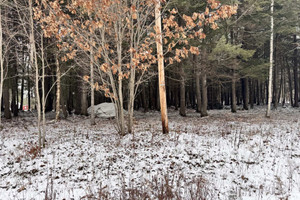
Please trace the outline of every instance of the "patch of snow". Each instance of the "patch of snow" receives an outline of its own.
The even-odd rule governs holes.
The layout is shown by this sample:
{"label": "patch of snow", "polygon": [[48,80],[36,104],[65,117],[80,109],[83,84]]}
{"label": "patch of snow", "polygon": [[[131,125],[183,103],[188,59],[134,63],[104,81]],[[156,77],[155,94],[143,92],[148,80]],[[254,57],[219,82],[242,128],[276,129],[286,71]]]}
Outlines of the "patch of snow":
{"label": "patch of snow", "polygon": [[51,193],[51,185],[57,199],[80,199],[102,191],[107,191],[112,199],[120,199],[123,191],[123,186],[134,188],[150,188],[155,181],[162,183],[167,176],[174,189],[182,192],[178,195],[183,199],[188,199],[189,183],[203,177],[210,195],[207,199],[283,199],[296,200],[300,199],[300,114],[299,109],[287,108],[279,108],[273,111],[270,119],[265,118],[265,107],[260,107],[253,110],[232,113],[228,110],[209,111],[210,117],[200,118],[199,114],[189,109],[188,117],[180,117],[177,111],[169,110],[170,126],[171,133],[167,135],[161,134],[160,113],[155,111],[145,114],[141,112],[136,113],[135,134],[122,137],[117,134],[113,127],[113,120],[97,119],[97,126],[91,126],[87,117],[79,116],[74,116],[53,124],[47,124],[47,144],[40,154],[35,156],[33,150],[36,145],[37,138],[36,119],[32,117],[18,118],[3,122],[3,129],[0,133],[0,199],[45,199],[45,192]]}

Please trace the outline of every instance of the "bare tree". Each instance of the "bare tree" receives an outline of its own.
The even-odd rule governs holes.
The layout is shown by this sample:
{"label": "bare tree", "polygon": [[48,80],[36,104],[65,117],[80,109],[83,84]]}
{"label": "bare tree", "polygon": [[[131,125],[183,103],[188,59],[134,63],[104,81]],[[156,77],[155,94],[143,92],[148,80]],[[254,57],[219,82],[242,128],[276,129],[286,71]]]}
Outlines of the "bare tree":
{"label": "bare tree", "polygon": [[[94,109],[95,101],[95,92],[94,88],[95,90],[94,81],[94,57],[93,44],[92,46],[91,44],[90,57],[90,79],[91,95],[91,125],[95,125],[95,107]],[[90,43],[92,44],[92,42]]]}
{"label": "bare tree", "polygon": [[270,117],[270,113],[272,100],[272,91],[273,67],[273,55],[274,49],[273,45],[274,41],[274,16],[273,18],[274,10],[274,0],[271,0],[271,23],[270,46],[270,61],[269,76],[268,93],[268,102],[266,114],[266,117]]}
{"label": "bare tree", "polygon": [[159,87],[160,105],[161,113],[162,127],[163,133],[169,133],[168,120],[167,112],[166,93],[165,83],[164,66],[163,48],[162,44],[163,44],[162,38],[161,17],[161,13],[160,8],[161,10],[161,4],[159,0],[157,0],[155,8],[155,16],[156,20],[155,21],[157,31],[159,35],[159,39],[156,41],[157,49],[158,68],[159,82]]}
{"label": "bare tree", "polygon": [[57,122],[59,119],[60,113],[60,109],[61,93],[61,74],[59,60],[58,54],[56,54],[56,77],[57,81],[56,88],[56,116],[55,118]]}
{"label": "bare tree", "polygon": [[35,84],[36,100],[36,104],[38,116],[37,122],[38,124],[38,140],[39,146],[41,149],[42,145],[41,126],[40,127],[41,117],[41,106],[39,90],[39,68],[37,58],[36,44],[35,37],[34,25],[33,14],[33,9],[32,0],[29,0],[29,7],[30,31],[29,35],[30,45],[30,61],[31,65],[35,67]]}
{"label": "bare tree", "polygon": [[2,6],[0,3],[0,126],[1,124],[1,108],[3,88],[4,78],[4,67],[3,50],[3,37],[2,20]]}

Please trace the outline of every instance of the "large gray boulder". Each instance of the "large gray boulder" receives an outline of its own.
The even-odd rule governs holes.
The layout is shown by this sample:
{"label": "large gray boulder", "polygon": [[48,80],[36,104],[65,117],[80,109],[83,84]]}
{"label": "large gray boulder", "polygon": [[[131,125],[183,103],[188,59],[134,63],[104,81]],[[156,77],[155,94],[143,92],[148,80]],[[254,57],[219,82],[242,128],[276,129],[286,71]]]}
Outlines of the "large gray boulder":
{"label": "large gray boulder", "polygon": [[[94,106],[95,110],[95,116],[99,117],[100,118],[114,118],[116,115],[114,103],[102,103]],[[88,114],[91,114],[91,107],[89,107],[88,110]],[[125,114],[128,112],[124,110],[124,114]]]}

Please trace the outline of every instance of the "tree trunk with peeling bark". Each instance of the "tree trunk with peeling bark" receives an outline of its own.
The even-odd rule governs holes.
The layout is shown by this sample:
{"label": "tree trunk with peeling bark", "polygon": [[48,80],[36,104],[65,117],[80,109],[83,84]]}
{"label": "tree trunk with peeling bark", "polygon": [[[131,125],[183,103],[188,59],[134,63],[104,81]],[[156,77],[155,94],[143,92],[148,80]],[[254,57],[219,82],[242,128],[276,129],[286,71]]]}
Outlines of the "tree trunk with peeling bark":
{"label": "tree trunk with peeling bark", "polygon": [[165,83],[164,66],[163,48],[162,44],[163,44],[162,40],[161,21],[161,13],[160,9],[161,9],[160,1],[158,0],[157,0],[155,8],[155,22],[156,28],[158,32],[159,38],[156,42],[157,50],[158,67],[159,85],[160,106],[161,114],[162,125],[162,129],[165,134],[169,133],[168,120],[167,112],[166,93]]}

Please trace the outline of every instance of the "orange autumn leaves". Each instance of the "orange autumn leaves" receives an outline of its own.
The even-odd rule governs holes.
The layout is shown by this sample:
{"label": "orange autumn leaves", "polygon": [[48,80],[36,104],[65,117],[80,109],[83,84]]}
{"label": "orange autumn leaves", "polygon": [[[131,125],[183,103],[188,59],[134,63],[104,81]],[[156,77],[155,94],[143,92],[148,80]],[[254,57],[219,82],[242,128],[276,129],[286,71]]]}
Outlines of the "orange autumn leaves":
{"label": "orange autumn leaves", "polygon": [[[203,33],[203,26],[210,26],[213,30],[218,28],[216,21],[230,17],[236,13],[237,7],[235,6],[221,5],[219,1],[211,0],[207,0],[208,5],[204,12],[195,13],[191,16],[183,15],[182,19],[184,23],[179,24],[178,21],[179,16],[176,9],[168,10],[163,16],[163,33],[158,32],[151,20],[154,21],[154,13],[150,15],[145,15],[145,11],[154,11],[156,0],[141,0],[138,5],[136,1],[131,1],[132,5],[122,0],[71,0],[67,2],[59,0],[48,0],[37,1],[37,6],[35,9],[35,19],[40,21],[45,37],[53,37],[57,39],[57,46],[63,53],[62,60],[65,61],[75,58],[78,52],[83,51],[89,53],[92,47],[94,54],[94,61],[101,64],[98,65],[102,73],[111,73],[121,80],[130,76],[130,69],[135,68],[143,72],[147,71],[151,66],[157,63],[155,43],[162,33],[163,41],[165,47],[164,54],[169,56],[164,59],[171,64],[178,62],[188,57],[189,53],[196,54],[200,53],[198,47],[190,45],[190,40],[195,39],[203,39],[207,36]],[[120,64],[117,54],[117,46],[118,40],[122,40],[122,54],[124,58]],[[137,38],[131,39],[133,30],[146,33],[142,38],[138,38],[139,42],[135,42]],[[97,86],[97,88],[107,91],[104,87]],[[139,30],[138,27],[145,27],[145,30]],[[118,32],[119,27],[123,29]],[[90,42],[93,37],[93,43]]]}
{"label": "orange autumn leaves", "polygon": [[191,39],[199,40],[205,39],[206,35],[203,31],[203,26],[208,26],[214,30],[216,30],[218,27],[217,21],[223,19],[228,18],[237,13],[237,6],[235,5],[231,6],[227,5],[221,5],[220,1],[212,0],[207,0],[207,6],[204,12],[194,13],[190,16],[186,15],[182,15],[182,19],[184,22],[179,23],[177,10],[173,9],[167,12],[168,16],[163,19],[163,26],[164,34],[163,32],[164,40],[164,44],[168,46],[166,51],[171,52],[175,47],[176,49],[174,57],[170,57],[165,59],[171,64],[173,64],[174,60],[178,62],[187,57],[189,53],[196,54],[200,54],[198,47],[196,47],[189,45]]}

